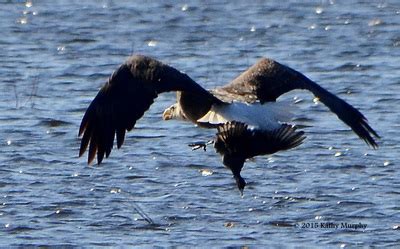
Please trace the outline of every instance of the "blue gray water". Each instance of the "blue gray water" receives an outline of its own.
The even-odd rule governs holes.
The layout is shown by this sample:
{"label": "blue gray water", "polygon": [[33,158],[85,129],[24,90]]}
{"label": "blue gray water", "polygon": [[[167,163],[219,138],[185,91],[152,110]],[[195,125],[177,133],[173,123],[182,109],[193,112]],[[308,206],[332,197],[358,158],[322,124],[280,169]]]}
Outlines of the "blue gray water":
{"label": "blue gray water", "polygon": [[[207,4],[196,1],[94,1],[2,1],[0,5],[0,223],[0,246],[56,245],[73,246],[194,246],[198,247],[259,246],[275,246],[304,247],[320,245],[335,248],[359,246],[394,247],[400,243],[400,174],[398,161],[400,154],[400,3],[396,0],[364,1],[360,0],[344,1],[229,1]],[[78,128],[85,109],[114,69],[132,53],[151,55],[187,73],[205,87],[210,88],[227,83],[264,55],[295,68],[360,109],[382,137],[379,150],[370,149],[321,104],[314,103],[312,94],[297,91],[282,98],[299,100],[297,113],[299,122],[306,126],[307,140],[299,148],[271,156],[259,157],[245,165],[243,175],[248,182],[244,197],[240,197],[230,173],[223,167],[219,157],[211,148],[206,151],[191,151],[187,144],[212,138],[216,131],[201,129],[180,121],[161,121],[162,110],[174,102],[174,93],[161,95],[132,132],[128,133],[124,146],[99,166],[86,166],[86,158],[77,158],[79,145]],[[340,228],[341,223],[368,225],[365,229]],[[339,228],[323,227],[327,223],[339,224]]]}

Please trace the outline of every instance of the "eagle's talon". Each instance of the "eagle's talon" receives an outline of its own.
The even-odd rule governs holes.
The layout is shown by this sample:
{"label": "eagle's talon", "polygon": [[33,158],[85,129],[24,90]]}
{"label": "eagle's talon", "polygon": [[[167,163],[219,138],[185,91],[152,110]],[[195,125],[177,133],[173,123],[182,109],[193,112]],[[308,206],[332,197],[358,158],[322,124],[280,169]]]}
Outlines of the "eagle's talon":
{"label": "eagle's talon", "polygon": [[195,142],[188,145],[190,147],[192,147],[192,150],[197,150],[203,148],[204,151],[206,151],[207,145],[213,144],[214,142],[214,140],[211,140],[207,142]]}

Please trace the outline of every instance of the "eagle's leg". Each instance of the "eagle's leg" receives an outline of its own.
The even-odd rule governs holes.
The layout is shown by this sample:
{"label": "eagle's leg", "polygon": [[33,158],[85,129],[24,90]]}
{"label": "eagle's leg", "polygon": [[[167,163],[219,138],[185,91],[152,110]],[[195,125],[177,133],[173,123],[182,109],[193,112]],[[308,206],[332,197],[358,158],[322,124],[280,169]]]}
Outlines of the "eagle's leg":
{"label": "eagle's leg", "polygon": [[214,140],[211,140],[207,142],[195,142],[188,145],[190,147],[192,147],[192,150],[197,150],[203,148],[204,151],[206,151],[206,149],[207,145],[214,144]]}

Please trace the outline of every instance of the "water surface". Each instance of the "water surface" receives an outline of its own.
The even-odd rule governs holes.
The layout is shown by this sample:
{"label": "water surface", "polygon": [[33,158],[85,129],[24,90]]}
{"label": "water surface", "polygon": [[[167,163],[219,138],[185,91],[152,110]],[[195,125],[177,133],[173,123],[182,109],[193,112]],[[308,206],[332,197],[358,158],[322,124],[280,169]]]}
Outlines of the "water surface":
{"label": "water surface", "polygon": [[[352,246],[394,246],[400,243],[399,182],[400,116],[398,110],[400,103],[400,4],[396,1],[255,1],[251,3],[244,1],[201,4],[196,1],[164,1],[149,3],[130,1],[0,1],[0,46],[0,245],[125,246],[271,246],[286,245],[291,247],[321,245],[334,248]],[[124,146],[99,166],[86,166],[86,158],[77,158],[80,139],[76,138],[79,124],[85,109],[109,75],[132,53],[151,55],[187,73],[207,89],[227,83],[262,57],[269,57],[298,70],[360,109],[382,137],[379,150],[370,149],[321,104],[314,104],[312,95],[297,90],[283,98],[300,98],[298,118],[306,126],[307,140],[298,149],[259,158],[246,164],[243,175],[248,182],[244,198],[240,197],[230,173],[223,167],[219,157],[211,148],[207,152],[189,150],[187,143],[211,139],[216,131],[195,128],[192,124],[177,121],[163,122],[161,118],[162,110],[174,102],[174,93],[162,95],[139,122],[134,132],[128,133]],[[367,224],[366,229],[302,228],[304,224],[341,223]]]}

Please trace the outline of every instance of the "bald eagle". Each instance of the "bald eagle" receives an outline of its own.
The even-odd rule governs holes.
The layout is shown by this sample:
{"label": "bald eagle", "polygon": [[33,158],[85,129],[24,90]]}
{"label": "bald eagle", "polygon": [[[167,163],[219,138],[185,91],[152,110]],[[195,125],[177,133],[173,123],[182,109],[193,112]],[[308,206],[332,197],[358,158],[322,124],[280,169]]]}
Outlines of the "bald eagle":
{"label": "bald eagle", "polygon": [[134,128],[135,124],[149,108],[160,93],[172,91],[177,91],[177,103],[166,109],[162,115],[165,120],[178,118],[190,121],[201,127],[218,129],[213,143],[217,152],[221,154],[224,165],[231,170],[241,194],[246,184],[240,174],[246,159],[260,155],[271,154],[278,151],[291,149],[301,144],[305,137],[303,131],[298,131],[296,126],[288,124],[288,116],[283,106],[276,102],[277,98],[283,94],[295,89],[304,89],[309,91],[323,103],[369,145],[374,148],[379,147],[374,138],[380,137],[369,125],[366,118],[355,108],[342,99],[328,91],[299,72],[271,59],[263,58],[227,85],[209,91],[204,89],[186,74],[153,58],[140,55],[134,55],[127,59],[111,76],[90,104],[83,117],[78,135],[82,136],[79,157],[89,148],[88,157],[88,165],[92,162],[97,154],[98,165],[110,155],[116,136],[117,148],[122,146],[126,132]]}

